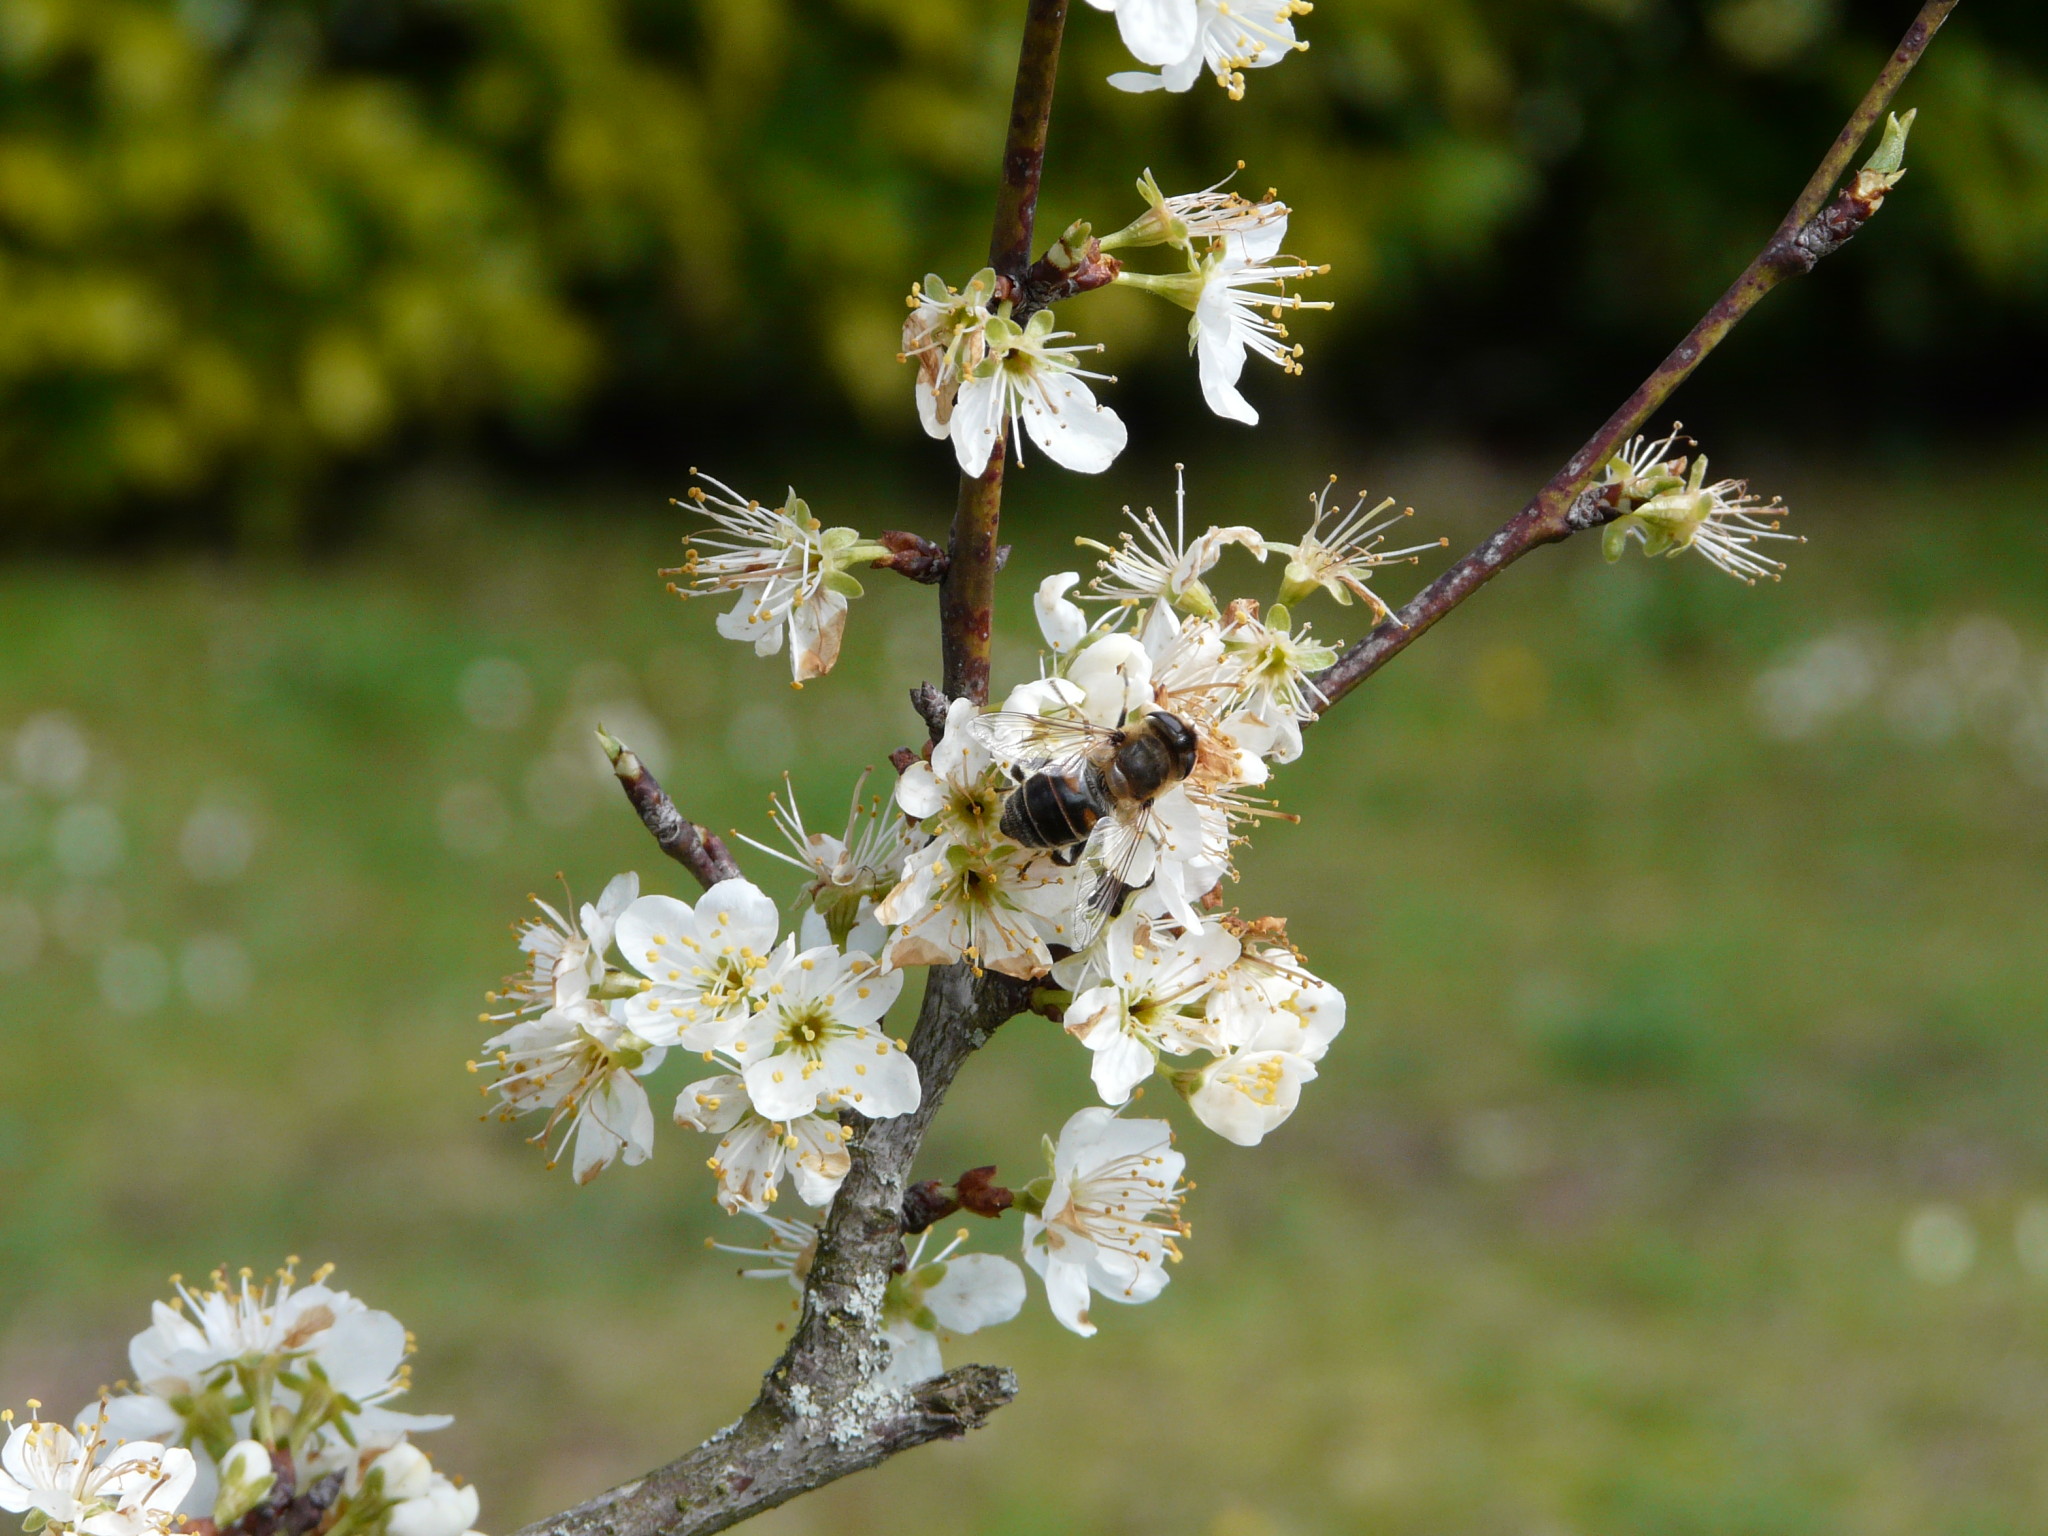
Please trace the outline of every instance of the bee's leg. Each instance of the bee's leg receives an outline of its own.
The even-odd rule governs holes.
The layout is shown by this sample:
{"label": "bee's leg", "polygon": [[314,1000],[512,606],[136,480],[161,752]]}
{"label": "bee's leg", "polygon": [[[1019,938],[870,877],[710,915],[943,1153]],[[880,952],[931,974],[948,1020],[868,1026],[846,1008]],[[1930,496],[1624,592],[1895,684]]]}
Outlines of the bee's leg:
{"label": "bee's leg", "polygon": [[1086,846],[1085,842],[1072,844],[1053,852],[1051,856],[1054,863],[1062,867],[1070,867],[1077,863]]}
{"label": "bee's leg", "polygon": [[1028,776],[1022,766],[1013,763],[1008,771],[1013,782],[1021,784]]}

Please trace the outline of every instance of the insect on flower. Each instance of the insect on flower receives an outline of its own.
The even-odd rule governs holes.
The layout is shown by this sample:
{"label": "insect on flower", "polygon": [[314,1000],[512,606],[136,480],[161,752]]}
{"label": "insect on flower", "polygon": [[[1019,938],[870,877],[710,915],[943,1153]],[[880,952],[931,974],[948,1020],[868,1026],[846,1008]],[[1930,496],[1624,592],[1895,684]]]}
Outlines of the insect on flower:
{"label": "insect on flower", "polygon": [[1078,718],[1007,711],[977,717],[972,725],[997,760],[1005,763],[1015,786],[1005,798],[999,824],[1004,835],[1027,847],[1053,850],[1059,862],[1086,861],[1095,878],[1085,885],[1076,922],[1083,946],[1107,919],[1120,913],[1129,894],[1150,882],[1159,847],[1154,815],[1159,799],[1195,770],[1199,749],[1197,729],[1177,714],[1152,709],[1132,720],[1123,715],[1113,728]]}

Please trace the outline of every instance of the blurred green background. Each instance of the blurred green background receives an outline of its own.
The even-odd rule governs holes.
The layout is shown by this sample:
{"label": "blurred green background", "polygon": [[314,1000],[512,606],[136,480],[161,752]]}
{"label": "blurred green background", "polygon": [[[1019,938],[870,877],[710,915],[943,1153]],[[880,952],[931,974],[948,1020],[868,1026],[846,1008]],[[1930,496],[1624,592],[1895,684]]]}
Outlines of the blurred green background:
{"label": "blurred green background", "polygon": [[[573,484],[595,462],[669,472],[706,438],[863,440],[863,452],[901,452],[915,433],[894,340],[908,283],[934,267],[960,282],[981,263],[1022,0],[5,0],[0,9],[0,514],[13,542],[187,538],[295,545],[359,528],[362,483],[427,452],[464,450]],[[1374,437],[1423,427],[1542,446],[1691,321],[1776,221],[1912,11],[1896,0],[1323,0],[1305,56],[1256,75],[1248,99],[1129,97],[1102,82],[1128,60],[1102,16],[1076,18],[1041,212],[1048,239],[1075,216],[1114,229],[1138,210],[1131,179],[1149,163],[1170,188],[1204,186],[1242,159],[1247,190],[1276,186],[1297,209],[1293,245],[1329,264],[1336,315],[1304,325],[1312,382],[1273,407]],[[2043,398],[2038,372],[1996,365],[2048,333],[2048,17],[2034,0],[1971,0],[1906,93],[1928,113],[1908,197],[1798,305],[1737,347],[1704,387],[1797,431],[1894,436],[2010,427]],[[1108,343],[1118,406],[1163,437],[1203,441],[1176,311],[1121,290],[1074,304],[1065,317]]]}
{"label": "blurred green background", "polygon": [[[696,461],[763,495],[792,479],[830,521],[942,534],[950,462],[915,436],[892,333],[910,279],[977,265],[1017,2],[263,4],[0,4],[0,1402],[69,1407],[115,1376],[167,1273],[305,1255],[420,1335],[414,1407],[458,1414],[434,1454],[482,1484],[484,1529],[503,1532],[696,1442],[750,1398],[791,1298],[732,1278],[698,1138],[664,1127],[653,1162],[577,1190],[506,1127],[475,1121],[476,1010],[513,957],[508,926],[558,871],[584,896],[621,868],[688,895],[617,800],[588,737],[599,719],[640,748],[696,817],[760,834],[781,766],[819,816],[917,729],[900,690],[938,665],[930,591],[876,580],[853,612],[841,669],[800,692],[660,590],[684,525],[661,507]],[[765,1518],[758,1529],[1237,1536],[2018,1536],[2048,1526],[2048,530],[2039,371],[2009,367],[2048,330],[2048,25],[2037,6],[1968,0],[1903,100],[1924,107],[1911,178],[1855,246],[1763,308],[1675,405],[1724,467],[1790,499],[1809,538],[1784,586],[1748,591],[1695,562],[1605,566],[1590,543],[1538,554],[1321,724],[1277,787],[1292,812],[1241,859],[1245,910],[1282,912],[1353,1020],[1291,1123],[1250,1153],[1183,1123],[1197,1232],[1166,1296],[1074,1340],[1032,1299],[1022,1320],[947,1353],[1015,1364],[1025,1393],[981,1436],[920,1452]],[[1066,317],[1109,340],[1135,447],[1100,481],[1034,467],[1012,480],[999,673],[1034,670],[1027,593],[1127,501],[1165,503],[1186,457],[1193,515],[1289,531],[1326,472],[1398,496],[1460,548],[1491,530],[1668,345],[1774,222],[1910,9],[1888,4],[1318,0],[1309,55],[1253,78],[1248,101],[1116,97],[1110,23],[1077,7],[1045,214],[1121,219],[1138,165],[1193,186],[1242,156],[1250,185],[1279,184],[1341,308],[1303,322],[1308,379],[1253,378],[1260,433],[1209,427],[1170,314],[1109,294]],[[970,1066],[927,1165],[1030,1167],[1040,1135],[1091,1098],[1080,1048],[1026,1018]]]}

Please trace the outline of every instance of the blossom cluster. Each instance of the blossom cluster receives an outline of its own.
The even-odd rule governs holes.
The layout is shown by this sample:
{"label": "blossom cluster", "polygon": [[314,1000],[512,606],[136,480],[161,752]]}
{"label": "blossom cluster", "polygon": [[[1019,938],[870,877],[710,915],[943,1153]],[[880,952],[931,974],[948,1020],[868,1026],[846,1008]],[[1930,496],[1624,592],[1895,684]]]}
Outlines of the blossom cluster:
{"label": "blossom cluster", "polygon": [[[1117,413],[1097,400],[1088,382],[1108,377],[1080,366],[1079,358],[1100,348],[1074,342],[1048,309],[1014,320],[1014,302],[992,268],[982,270],[958,290],[933,273],[911,289],[901,357],[916,364],[915,399],[926,434],[950,442],[963,473],[980,476],[1007,435],[1014,451],[1020,432],[1056,463],[1080,473],[1106,470],[1127,443],[1127,432]],[[1069,261],[1092,260],[1107,279],[1152,293],[1189,311],[1188,332],[1205,399],[1215,413],[1251,424],[1259,415],[1237,388],[1248,353],[1298,373],[1300,348],[1292,342],[1283,318],[1294,309],[1331,307],[1290,293],[1288,284],[1328,271],[1282,254],[1291,210],[1271,193],[1256,202],[1218,186],[1166,196],[1149,171],[1137,182],[1148,211],[1113,234],[1090,242],[1085,221],[1071,228],[1059,247]],[[1132,270],[1108,253],[1155,246],[1171,247],[1183,260],[1182,270],[1160,274]]]}
{"label": "blossom cluster", "polygon": [[72,1427],[37,1417],[12,1426],[0,1455],[0,1508],[28,1515],[27,1528],[88,1536],[153,1536],[187,1520],[209,1520],[218,1533],[297,1501],[331,1536],[470,1536],[480,1507],[476,1491],[436,1471],[410,1436],[447,1426],[448,1416],[409,1414],[389,1405],[409,1388],[410,1336],[393,1316],[327,1284],[326,1267],[300,1285],[293,1261],[264,1282],[216,1271],[207,1287],[189,1287],[174,1276],[172,1301],[155,1303],[151,1326],[130,1340],[131,1381],[81,1412]]}
{"label": "blossom cluster", "polygon": [[[1184,1161],[1166,1121],[1124,1115],[1145,1079],[1160,1074],[1203,1126],[1237,1145],[1255,1145],[1288,1118],[1344,1021],[1343,995],[1309,970],[1278,918],[1245,919],[1221,901],[1237,848],[1274,809],[1263,797],[1274,766],[1297,759],[1320,700],[1314,678],[1337,654],[1294,611],[1320,593],[1384,618],[1371,575],[1435,545],[1387,550],[1393,502],[1312,497],[1308,527],[1288,542],[1241,523],[1190,529],[1182,485],[1170,521],[1147,509],[1113,542],[1082,540],[1101,555],[1094,575],[1058,571],[1039,582],[1033,604],[1045,645],[1038,676],[1015,685],[997,711],[953,699],[936,740],[901,765],[887,801],[856,785],[843,832],[808,827],[792,788],[770,798],[775,839],[743,841],[803,876],[790,913],[745,877],[722,880],[691,903],[620,874],[589,904],[540,902],[519,929],[522,967],[490,996],[487,1093],[503,1117],[541,1116],[537,1140],[584,1183],[612,1164],[651,1156],[656,1121],[645,1081],[673,1051],[694,1052],[716,1070],[679,1086],[672,1119],[708,1137],[718,1202],[765,1223],[748,1272],[803,1280],[819,1229],[783,1199],[821,1209],[837,1195],[860,1126],[917,1109],[922,1086],[915,1060],[883,1024],[914,968],[963,964],[1032,985],[1035,1011],[1055,1018],[1087,1053],[1099,1105],[1077,1112],[1047,1148],[1047,1173],[1010,1196],[1024,1219],[1022,1255],[1063,1324],[1088,1334],[1090,1296],[1135,1303],[1159,1294],[1178,1247]],[[1023,1266],[920,1237],[883,1301],[888,1381],[901,1385],[937,1371],[939,1332],[966,1333],[1013,1316],[1024,1299]],[[1101,832],[1048,839],[1019,819],[1016,799],[1030,780],[1062,770]],[[1185,751],[1177,769],[1143,794],[1112,795],[1107,776],[1124,745],[1171,720]],[[1219,595],[1210,583],[1229,550],[1277,572],[1275,602]],[[755,559],[735,539],[730,570],[764,570],[796,518],[761,521]],[[742,600],[749,623],[766,603],[751,592]]]}

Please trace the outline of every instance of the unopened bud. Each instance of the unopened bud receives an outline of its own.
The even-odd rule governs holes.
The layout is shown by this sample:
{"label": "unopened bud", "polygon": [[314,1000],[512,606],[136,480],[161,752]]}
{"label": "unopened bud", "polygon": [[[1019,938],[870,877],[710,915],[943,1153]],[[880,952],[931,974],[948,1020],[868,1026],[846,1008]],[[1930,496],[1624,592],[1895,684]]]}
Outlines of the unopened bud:
{"label": "unopened bud", "polygon": [[1908,111],[1902,116],[1896,113],[1889,114],[1879,145],[1861,169],[1864,174],[1874,173],[1895,179],[1903,169],[1903,159],[1908,138],[1917,114],[1916,108]]}
{"label": "unopened bud", "polygon": [[268,1448],[254,1440],[243,1440],[233,1446],[220,1463],[218,1490],[211,1515],[217,1529],[223,1529],[239,1520],[262,1501],[277,1480]]}
{"label": "unopened bud", "polygon": [[961,1175],[955,1188],[960,1208],[983,1218],[997,1218],[1014,1204],[1015,1198],[1013,1192],[994,1182],[995,1164],[969,1170]]}

